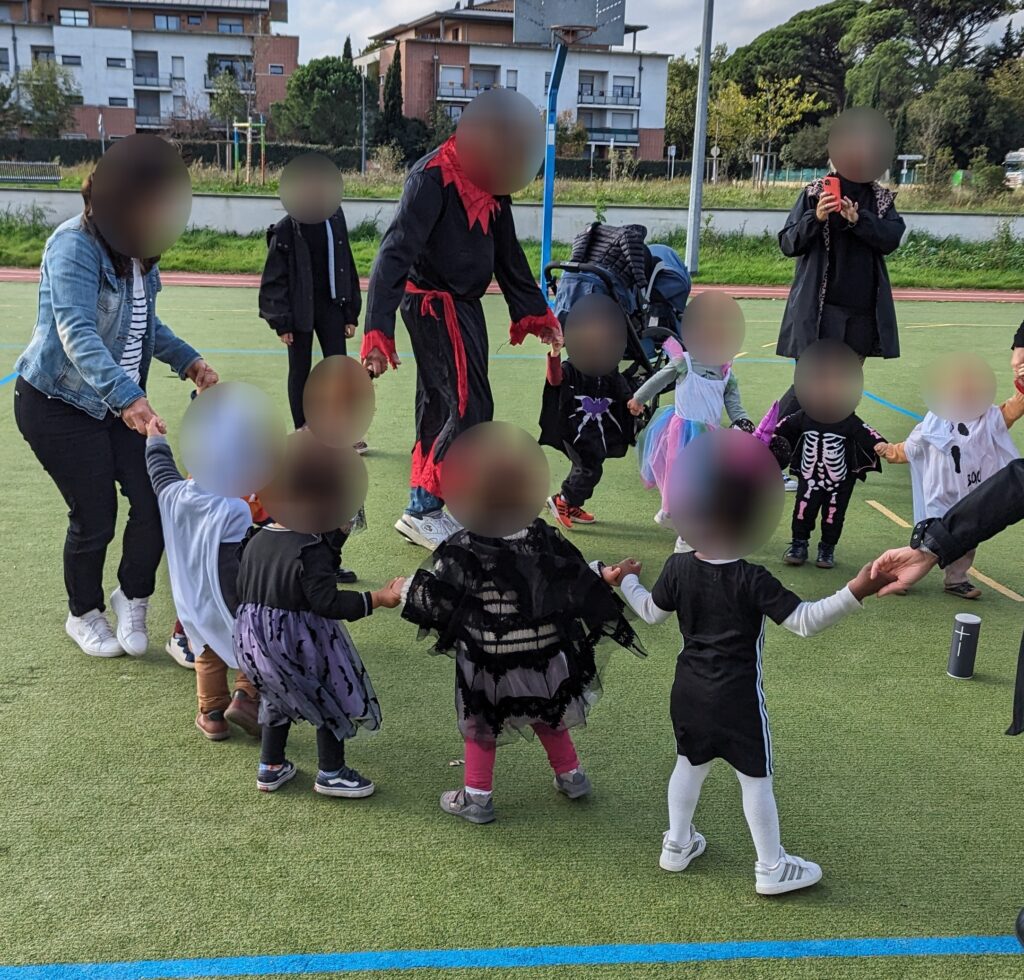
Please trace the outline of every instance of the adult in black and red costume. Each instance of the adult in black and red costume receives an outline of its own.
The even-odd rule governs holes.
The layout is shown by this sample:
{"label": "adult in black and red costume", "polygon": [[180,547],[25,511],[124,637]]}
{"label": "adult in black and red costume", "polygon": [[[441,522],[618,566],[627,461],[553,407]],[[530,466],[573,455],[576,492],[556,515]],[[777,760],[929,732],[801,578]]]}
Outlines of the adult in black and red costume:
{"label": "adult in black and red costume", "polygon": [[395,346],[395,313],[399,310],[410,336],[417,371],[416,438],[412,459],[410,505],[395,526],[410,541],[432,549],[460,527],[444,510],[440,490],[440,464],[452,440],[466,428],[493,419],[493,401],[488,376],[488,334],[481,299],[494,278],[505,297],[511,316],[510,343],[518,345],[531,333],[546,343],[561,344],[560,327],[534,277],[516,234],[509,194],[535,177],[542,147],[543,126],[535,108],[523,97],[502,89],[479,95],[464,113],[455,136],[419,161],[409,173],[396,215],[384,237],[371,274],[361,357],[373,377],[400,363]]}

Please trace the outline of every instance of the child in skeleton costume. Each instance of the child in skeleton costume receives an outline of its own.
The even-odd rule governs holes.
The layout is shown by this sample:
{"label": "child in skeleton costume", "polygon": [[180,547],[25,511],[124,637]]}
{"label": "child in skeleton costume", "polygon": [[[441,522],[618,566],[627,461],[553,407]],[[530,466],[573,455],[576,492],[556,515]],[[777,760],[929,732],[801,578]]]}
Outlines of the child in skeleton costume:
{"label": "child in skeleton costume", "polygon": [[[399,310],[407,328],[416,362],[416,440],[412,455],[410,504],[395,526],[409,540],[431,550],[458,528],[440,498],[439,465],[452,441],[462,430],[493,418],[493,402],[488,376],[488,335],[481,299],[495,277],[511,314],[510,342],[517,346],[530,333],[549,343],[560,338],[560,327],[537,284],[516,234],[509,195],[491,193],[470,179],[460,155],[456,135],[419,161],[409,173],[396,215],[384,237],[371,274],[361,355],[372,374],[399,365],[395,347],[395,313]],[[521,97],[503,90],[499,97]]]}
{"label": "child in skeleton costume", "polygon": [[741,402],[738,382],[733,373],[731,364],[711,365],[695,362],[676,340],[665,341],[664,349],[670,356],[670,364],[654,375],[638,389],[629,404],[630,411],[637,416],[645,405],[674,382],[674,405],[659,408],[638,439],[641,479],[648,489],[658,486],[661,496],[661,506],[654,520],[665,528],[671,526],[669,501],[673,495],[672,478],[676,460],[681,450],[698,434],[719,427],[724,409],[733,425],[753,433],[754,426]]}
{"label": "child in skeleton costume", "polygon": [[563,453],[571,463],[570,473],[562,483],[560,492],[548,498],[548,507],[558,524],[570,531],[576,523],[589,525],[597,520],[581,506],[591,497],[602,476],[604,461],[609,458],[622,458],[634,443],[638,423],[627,408],[634,391],[628,380],[617,368],[625,347],[626,321],[622,310],[614,300],[600,293],[581,298],[565,318],[564,329],[570,357],[563,361],[557,349],[548,355],[540,421],[541,434],[539,442]]}
{"label": "child in skeleton costume", "polygon": [[802,565],[807,561],[809,541],[820,513],[822,522],[821,537],[816,560],[817,567],[827,569],[834,568],[836,546],[842,533],[845,517],[856,481],[865,480],[868,472],[880,472],[880,462],[874,448],[883,438],[854,413],[836,423],[823,423],[814,419],[803,409],[781,420],[775,434],[786,440],[792,448],[790,470],[798,482],[792,524],[792,541],[784,556],[786,565]]}
{"label": "child in skeleton costume", "polygon": [[[1024,413],[1024,395],[1017,392],[999,406],[993,405],[983,414],[967,422],[955,423],[941,418],[930,410],[903,443],[890,444],[880,440],[875,448],[878,455],[891,463],[909,463],[912,480],[915,524],[929,518],[943,518],[949,509],[1010,462],[1021,456],[1008,430]],[[973,562],[976,551],[972,549],[944,567],[944,590],[958,598],[979,599],[982,593],[969,579],[967,573]]]}

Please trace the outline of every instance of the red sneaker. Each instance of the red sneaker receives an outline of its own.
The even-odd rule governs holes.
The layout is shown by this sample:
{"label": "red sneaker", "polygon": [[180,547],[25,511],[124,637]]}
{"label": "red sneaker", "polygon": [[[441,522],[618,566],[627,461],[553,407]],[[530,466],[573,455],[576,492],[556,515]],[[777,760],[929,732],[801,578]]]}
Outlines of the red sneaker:
{"label": "red sneaker", "polygon": [[597,521],[594,515],[586,511],[582,507],[576,506],[571,506],[569,510],[570,517],[573,522],[583,524],[592,524]]}
{"label": "red sneaker", "polygon": [[548,498],[547,503],[549,509],[559,525],[568,530],[573,529],[573,520],[571,514],[571,509],[560,494],[556,494]]}

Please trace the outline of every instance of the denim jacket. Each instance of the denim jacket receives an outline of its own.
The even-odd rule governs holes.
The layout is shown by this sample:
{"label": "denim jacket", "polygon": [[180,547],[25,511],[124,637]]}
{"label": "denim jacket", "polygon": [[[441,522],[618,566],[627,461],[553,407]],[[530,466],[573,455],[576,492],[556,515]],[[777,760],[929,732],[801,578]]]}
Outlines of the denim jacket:
{"label": "denim jacket", "polygon": [[15,364],[15,371],[45,395],[58,398],[96,418],[103,419],[109,411],[117,414],[144,394],[149,365],[154,356],[184,378],[186,370],[201,355],[177,336],[156,315],[155,302],[162,285],[156,265],[144,276],[148,307],[148,323],[143,341],[139,384],[135,383],[119,364],[131,328],[133,280],[118,277],[104,246],[82,226],[81,216],[75,216],[61,224],[47,240],[42,257],[37,321],[28,346]]}

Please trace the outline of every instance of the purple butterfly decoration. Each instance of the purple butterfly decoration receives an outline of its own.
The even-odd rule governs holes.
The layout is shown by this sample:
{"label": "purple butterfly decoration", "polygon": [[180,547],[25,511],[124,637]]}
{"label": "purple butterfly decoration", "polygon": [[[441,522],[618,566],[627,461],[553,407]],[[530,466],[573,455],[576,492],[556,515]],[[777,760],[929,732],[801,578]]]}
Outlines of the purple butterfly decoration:
{"label": "purple butterfly decoration", "polygon": [[607,397],[595,398],[585,395],[580,397],[581,407],[587,416],[594,417],[605,414],[609,409],[613,399]]}

